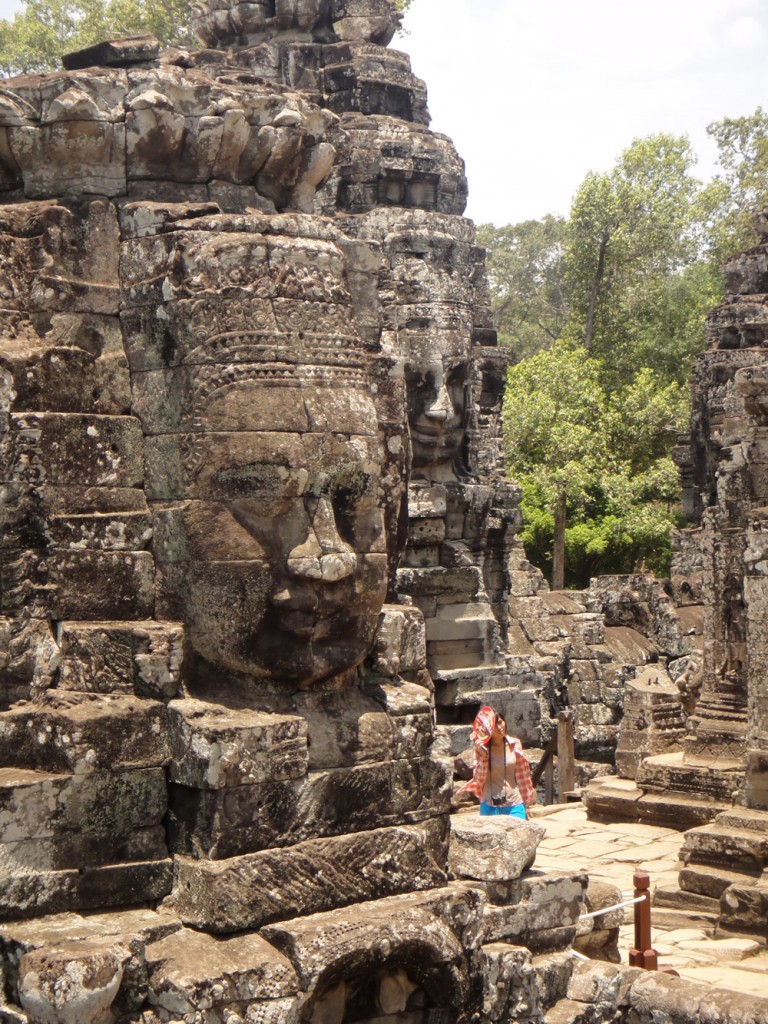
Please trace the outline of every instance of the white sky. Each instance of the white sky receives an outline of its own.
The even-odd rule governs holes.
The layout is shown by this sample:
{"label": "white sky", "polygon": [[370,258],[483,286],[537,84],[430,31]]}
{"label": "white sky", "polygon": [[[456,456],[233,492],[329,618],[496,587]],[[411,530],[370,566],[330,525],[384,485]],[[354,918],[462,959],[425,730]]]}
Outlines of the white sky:
{"label": "white sky", "polygon": [[699,157],[698,173],[706,179],[712,172],[713,151],[706,134],[706,125],[721,118],[752,113],[758,105],[768,106],[768,0],[520,0],[415,0],[404,24],[409,33],[392,44],[411,53],[414,72],[427,81],[433,129],[451,135],[467,165],[470,193],[467,214],[478,222],[511,223],[549,213],[567,213],[573,194],[588,170],[605,171],[633,139],[660,131],[688,134]]}
{"label": "white sky", "polygon": [[[688,133],[700,158],[699,173],[706,178],[711,172],[713,154],[705,133],[706,124],[723,117],[750,114],[759,104],[768,105],[768,0],[522,0],[415,0],[404,24],[409,33],[392,44],[410,53],[415,73],[427,81],[433,129],[451,135],[466,162],[470,187],[468,215],[479,222],[510,223],[549,213],[567,213],[574,192],[588,170],[607,170],[632,139],[659,131]],[[19,4],[13,0],[0,0],[0,17],[10,17]]]}

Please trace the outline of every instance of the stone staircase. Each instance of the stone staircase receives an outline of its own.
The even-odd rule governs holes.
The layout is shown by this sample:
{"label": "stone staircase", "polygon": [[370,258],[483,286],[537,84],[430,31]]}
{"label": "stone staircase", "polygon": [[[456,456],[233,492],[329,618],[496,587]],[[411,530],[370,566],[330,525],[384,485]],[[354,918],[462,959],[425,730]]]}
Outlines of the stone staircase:
{"label": "stone staircase", "polygon": [[682,854],[684,866],[680,874],[680,887],[683,892],[698,894],[719,901],[719,927],[725,931],[746,932],[760,936],[768,942],[768,817],[762,811],[736,807],[718,814],[711,823],[686,833]]}
{"label": "stone staircase", "polygon": [[156,698],[170,695],[178,686],[181,628],[175,624],[131,622],[64,622],[59,627],[56,686],[0,712],[0,877],[3,893],[1,919],[144,903],[162,898],[171,891],[172,865],[167,846],[165,825],[168,803],[165,767],[170,757],[165,701]]}

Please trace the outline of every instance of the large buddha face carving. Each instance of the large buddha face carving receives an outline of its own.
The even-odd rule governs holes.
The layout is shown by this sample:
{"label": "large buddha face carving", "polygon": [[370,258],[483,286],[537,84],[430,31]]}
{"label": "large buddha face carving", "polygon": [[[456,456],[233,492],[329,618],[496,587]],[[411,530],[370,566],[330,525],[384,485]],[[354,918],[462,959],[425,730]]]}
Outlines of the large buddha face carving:
{"label": "large buddha face carving", "polygon": [[302,387],[276,387],[255,380],[243,387],[237,398],[253,405],[255,426],[264,426],[259,405],[281,410],[284,424],[295,426],[302,419],[307,430],[227,430],[226,396],[209,413],[210,431],[188,441],[189,499],[158,507],[158,565],[167,611],[184,619],[190,646],[209,663],[240,673],[307,684],[356,664],[367,654],[386,591],[387,569],[382,484],[374,404],[361,390],[325,389],[323,422],[306,423],[306,405],[316,396]]}
{"label": "large buddha face carving", "polygon": [[468,363],[463,359],[439,358],[419,362],[409,363],[406,368],[409,425],[413,455],[414,473],[421,471],[429,475],[439,474],[439,467],[444,467],[446,474],[452,475],[461,456],[465,430],[466,398]]}
{"label": "large buddha face carving", "polygon": [[435,303],[431,309],[424,309],[417,321],[411,316],[401,333],[406,347],[405,370],[409,428],[412,450],[412,475],[435,481],[450,481],[466,473],[465,441],[470,399],[469,393],[471,326],[451,308]]}
{"label": "large buddha face carving", "polygon": [[272,239],[261,236],[195,232],[180,241],[164,293],[178,286],[187,297],[163,305],[169,336],[158,347],[175,366],[134,373],[134,405],[145,426],[149,491],[153,496],[155,558],[158,576],[158,616],[183,620],[191,652],[218,671],[305,686],[359,664],[370,648],[388,580],[387,533],[399,501],[403,478],[382,440],[380,419],[373,398],[386,377],[352,334],[355,318],[344,282],[344,256],[328,241]]}

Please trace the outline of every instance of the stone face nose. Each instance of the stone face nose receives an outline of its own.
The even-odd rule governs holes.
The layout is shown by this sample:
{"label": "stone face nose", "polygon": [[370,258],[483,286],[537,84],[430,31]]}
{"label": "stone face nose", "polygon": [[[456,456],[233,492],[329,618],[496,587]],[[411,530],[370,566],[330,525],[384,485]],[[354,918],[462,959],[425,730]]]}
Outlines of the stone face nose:
{"label": "stone face nose", "polygon": [[425,415],[431,419],[436,420],[445,421],[449,419],[453,412],[453,407],[449,393],[442,379],[437,385],[431,400],[425,409]]}
{"label": "stone face nose", "polygon": [[287,558],[288,571],[291,576],[330,582],[340,581],[353,573],[357,565],[357,555],[339,536],[332,507],[328,498],[321,498],[314,510],[307,539],[301,544],[292,549]]}

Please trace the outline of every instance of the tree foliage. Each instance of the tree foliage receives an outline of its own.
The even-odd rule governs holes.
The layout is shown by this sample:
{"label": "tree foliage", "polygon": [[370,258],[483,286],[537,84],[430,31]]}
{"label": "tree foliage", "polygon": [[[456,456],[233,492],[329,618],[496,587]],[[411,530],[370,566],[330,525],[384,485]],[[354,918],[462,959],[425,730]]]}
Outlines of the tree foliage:
{"label": "tree foliage", "polygon": [[768,115],[759,107],[752,116],[720,121],[707,129],[720,149],[720,172],[705,186],[693,174],[695,159],[687,139],[662,133],[632,142],[609,171],[588,174],[576,193],[568,220],[550,217],[501,228],[483,225],[478,236],[488,248],[492,294],[500,338],[521,362],[510,373],[504,412],[505,444],[510,474],[524,484],[524,537],[531,560],[547,571],[563,545],[570,584],[584,585],[592,572],[629,571],[641,562],[663,572],[669,555],[669,529],[678,519],[678,476],[669,455],[676,435],[687,427],[687,381],[694,359],[704,346],[706,313],[722,299],[721,263],[732,253],[756,243],[754,212],[768,204]]}
{"label": "tree foliage", "polygon": [[569,290],[565,277],[565,258],[567,243],[567,222],[562,218],[549,215],[539,221],[533,220],[500,228],[485,223],[478,228],[478,242],[488,249],[488,271],[497,328],[502,343],[512,348],[519,360],[551,346],[561,336],[568,319],[570,304]]}
{"label": "tree foliage", "polygon": [[708,126],[707,131],[718,146],[720,171],[703,192],[700,215],[704,223],[704,240],[710,260],[720,266],[732,254],[757,244],[758,240],[754,227],[754,214],[768,203],[768,114],[758,107],[752,115],[736,118],[725,118]]}
{"label": "tree foliage", "polygon": [[581,346],[560,342],[509,369],[503,412],[505,447],[510,475],[523,485],[523,538],[529,558],[546,571],[552,570],[557,502],[564,501],[567,513],[563,536],[569,585],[585,586],[593,573],[630,571],[641,563],[663,574],[669,567],[671,526],[679,525],[677,471],[669,455],[670,440],[685,427],[688,409],[686,391],[675,383],[663,384],[652,370],[645,368],[627,385],[612,392],[604,387],[604,365]]}
{"label": "tree foliage", "polygon": [[[691,173],[694,157],[686,138],[661,134],[633,142],[608,174],[588,174],[575,196],[570,217],[570,240],[565,269],[573,298],[567,336],[579,340],[587,350],[603,359],[606,369],[614,373],[617,385],[626,381],[644,364],[638,350],[639,335],[645,335],[645,349],[649,325],[658,322],[657,310],[662,304],[668,285],[691,264],[696,255],[695,218],[696,202],[701,186]],[[662,348],[668,339],[659,337],[654,339]]]}

